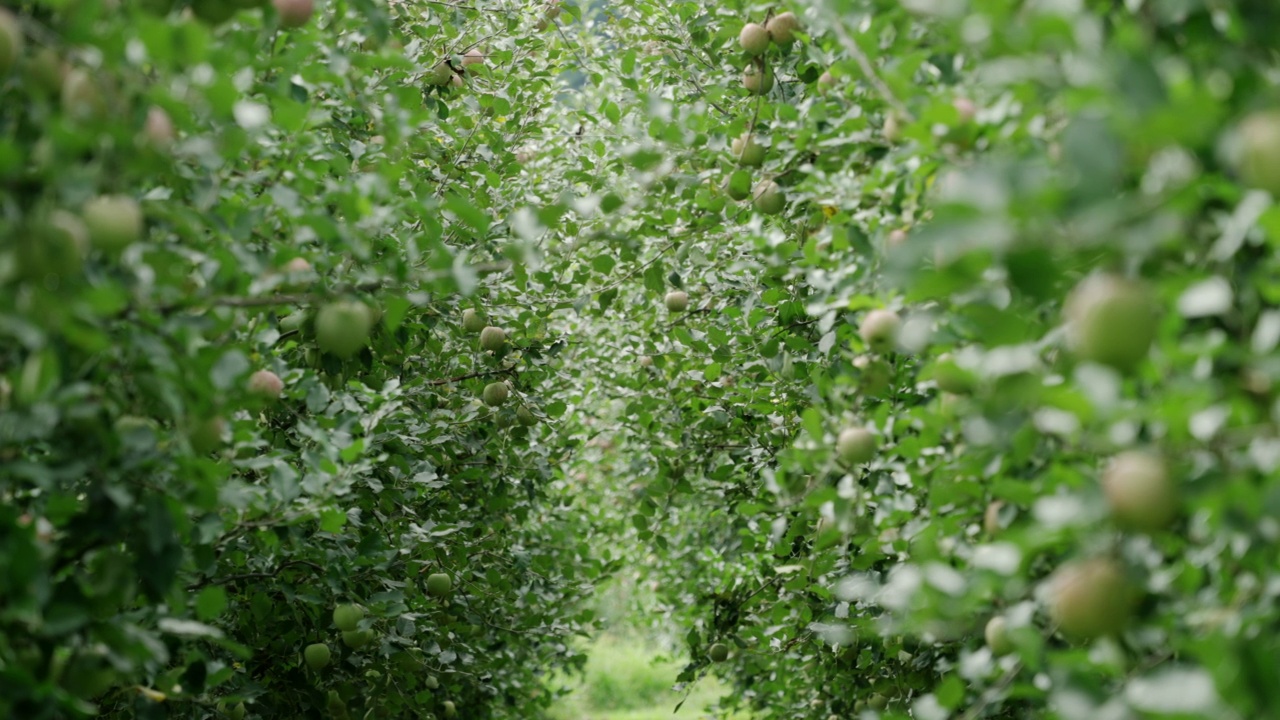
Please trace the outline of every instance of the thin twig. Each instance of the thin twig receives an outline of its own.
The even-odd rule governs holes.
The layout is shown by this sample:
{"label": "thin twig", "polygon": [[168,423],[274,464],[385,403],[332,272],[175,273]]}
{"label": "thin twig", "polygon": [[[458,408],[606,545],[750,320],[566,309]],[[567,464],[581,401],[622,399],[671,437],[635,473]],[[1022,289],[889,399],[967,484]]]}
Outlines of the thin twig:
{"label": "thin twig", "polygon": [[900,101],[884,81],[880,78],[871,62],[855,40],[845,28],[842,21],[837,16],[831,26],[840,42],[857,61],[861,69],[875,87],[884,100],[892,106],[901,116],[904,121],[914,122],[914,117],[905,104]]}

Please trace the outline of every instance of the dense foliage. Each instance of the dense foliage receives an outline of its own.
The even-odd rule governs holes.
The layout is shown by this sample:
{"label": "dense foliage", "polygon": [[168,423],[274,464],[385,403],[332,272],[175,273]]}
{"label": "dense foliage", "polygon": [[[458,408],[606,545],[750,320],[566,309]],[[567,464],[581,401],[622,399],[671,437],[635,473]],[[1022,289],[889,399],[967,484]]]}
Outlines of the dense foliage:
{"label": "dense foliage", "polygon": [[550,701],[542,676],[583,662],[568,640],[595,624],[585,602],[599,581],[622,569],[656,591],[652,623],[679,627],[689,654],[684,683],[714,671],[733,686],[724,707],[764,718],[1253,717],[1274,715],[1280,494],[1277,413],[1280,196],[1280,13],[1269,1],[831,0],[787,6],[644,1],[603,6],[508,2],[245,0],[40,0],[0,12],[0,717],[537,717]]}

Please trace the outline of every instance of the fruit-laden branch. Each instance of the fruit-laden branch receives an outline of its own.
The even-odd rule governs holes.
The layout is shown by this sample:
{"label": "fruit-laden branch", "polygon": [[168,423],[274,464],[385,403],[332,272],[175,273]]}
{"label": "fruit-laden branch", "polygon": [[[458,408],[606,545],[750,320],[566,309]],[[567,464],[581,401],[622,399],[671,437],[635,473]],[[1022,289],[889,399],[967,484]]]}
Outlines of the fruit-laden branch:
{"label": "fruit-laden branch", "polygon": [[450,378],[439,379],[431,381],[426,384],[434,386],[444,385],[481,377],[504,374],[513,374],[516,366],[512,365],[494,370],[480,371]]}
{"label": "fruit-laden branch", "polygon": [[197,590],[210,585],[224,585],[244,580],[272,578],[276,577],[287,568],[291,566],[301,565],[306,566],[318,573],[324,573],[324,568],[317,564],[306,560],[290,560],[276,567],[274,571],[266,572],[247,573],[227,576],[219,578],[205,579],[187,586],[188,591]]}

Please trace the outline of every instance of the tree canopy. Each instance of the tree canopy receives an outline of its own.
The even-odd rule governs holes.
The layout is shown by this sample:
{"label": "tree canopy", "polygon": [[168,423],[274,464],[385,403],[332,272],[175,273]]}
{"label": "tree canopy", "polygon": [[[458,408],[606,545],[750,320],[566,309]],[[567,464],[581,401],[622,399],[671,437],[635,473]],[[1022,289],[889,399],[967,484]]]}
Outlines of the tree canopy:
{"label": "tree canopy", "polygon": [[0,11],[0,718],[538,718],[554,699],[546,674],[582,668],[595,587],[622,572],[654,589],[645,617],[684,638],[684,684],[714,672],[730,685],[721,710],[763,718],[1255,718],[1275,715],[1280,536],[1280,310],[1280,11],[1268,0],[798,0],[792,4],[458,0],[25,0]]}

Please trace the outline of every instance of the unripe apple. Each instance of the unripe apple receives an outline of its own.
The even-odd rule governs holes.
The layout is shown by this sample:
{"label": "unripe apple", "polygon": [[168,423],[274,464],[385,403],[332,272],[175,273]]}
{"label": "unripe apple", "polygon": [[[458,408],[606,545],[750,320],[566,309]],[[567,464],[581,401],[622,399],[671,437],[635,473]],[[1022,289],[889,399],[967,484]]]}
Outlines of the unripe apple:
{"label": "unripe apple", "polygon": [[711,660],[718,663],[726,661],[729,656],[729,649],[724,643],[713,643],[708,650],[708,655]]}
{"label": "unripe apple", "polygon": [[442,703],[444,716],[447,718],[452,718],[457,716],[457,710],[454,702],[450,701],[445,701]]}
{"label": "unripe apple", "polygon": [[845,463],[853,465],[866,463],[874,458],[877,450],[878,443],[874,433],[864,428],[857,427],[843,429],[837,438],[836,447],[837,456]]}
{"label": "unripe apple", "polygon": [[363,608],[357,605],[349,604],[336,606],[332,613],[333,621],[336,627],[341,631],[348,632],[357,630],[359,622],[363,619],[365,614]]}
{"label": "unripe apple", "polygon": [[1134,589],[1126,578],[1124,569],[1115,561],[1107,558],[1093,558],[1072,562],[1059,568],[1051,577],[1049,583],[1049,608],[1050,616],[1064,635],[1083,640],[1119,633],[1128,625],[1132,613],[1135,596]]}
{"label": "unripe apple", "polygon": [[1103,472],[1101,482],[1112,515],[1120,527],[1150,533],[1168,526],[1179,513],[1179,493],[1171,479],[1167,465],[1161,457],[1147,451],[1126,451],[1115,456]]}
{"label": "unripe apple", "polygon": [[469,333],[479,333],[487,326],[484,317],[475,309],[468,308],[463,311],[462,321],[464,330]]}
{"label": "unripe apple", "polygon": [[753,65],[747,68],[744,72],[743,79],[743,85],[751,94],[758,95],[763,95],[771,91],[774,85],[774,77],[771,68],[766,66],[763,73]]}
{"label": "unripe apple", "polygon": [[427,80],[430,84],[438,86],[444,86],[450,83],[454,74],[452,68],[446,63],[443,62],[436,65],[427,77]]}
{"label": "unripe apple", "polygon": [[535,415],[526,407],[521,406],[516,412],[516,420],[520,425],[528,427],[535,425],[538,421]]}
{"label": "unripe apple", "polygon": [[313,0],[272,0],[272,4],[279,16],[281,26],[287,28],[297,28],[306,24],[311,18],[314,11]]}
{"label": "unripe apple", "polygon": [[766,24],[766,28],[773,42],[783,45],[793,42],[795,32],[801,27],[797,18],[792,12],[783,12],[770,19]]}
{"label": "unripe apple", "polygon": [[486,351],[495,352],[501,350],[505,343],[506,339],[506,333],[502,328],[491,326],[487,326],[480,332],[480,344],[482,349]]}
{"label": "unripe apple", "polygon": [[887,246],[891,248],[900,246],[908,240],[908,234],[906,230],[901,228],[896,228],[889,233],[886,239]]}
{"label": "unripe apple", "polygon": [[1246,185],[1268,191],[1275,197],[1280,198],[1280,108],[1254,112],[1244,119],[1237,128],[1235,134],[1236,147],[1230,159],[1237,174]]}
{"label": "unripe apple", "polygon": [[226,429],[226,424],[222,417],[214,417],[195,421],[188,429],[188,439],[194,452],[201,455],[207,455],[222,446]]}
{"label": "unripe apple", "polygon": [[731,144],[732,154],[741,166],[757,167],[763,164],[766,152],[764,146],[756,143],[751,133],[744,133],[743,135],[733,140]]}
{"label": "unripe apple", "polygon": [[142,211],[137,201],[129,197],[118,195],[103,195],[88,201],[83,208],[82,217],[89,231],[89,236],[93,245],[112,255],[119,252],[142,237],[144,228]]}
{"label": "unripe apple", "polygon": [[146,141],[153,146],[161,149],[170,147],[176,139],[176,130],[170,117],[165,110],[157,106],[150,106],[144,123],[143,134]]}
{"label": "unripe apple", "polygon": [[372,313],[366,305],[356,300],[339,300],[323,306],[317,313],[315,321],[316,345],[323,351],[345,359],[351,357],[367,343],[373,326]]}
{"label": "unripe apple", "polygon": [[463,87],[465,83],[460,75],[455,74],[450,77],[450,85],[455,88],[459,88]]}
{"label": "unripe apple", "polygon": [[361,649],[369,644],[374,638],[374,634],[372,630],[366,629],[364,630],[343,631],[341,634],[343,642],[347,647],[356,650]]}
{"label": "unripe apple", "polygon": [[770,40],[769,32],[765,27],[757,23],[747,23],[740,32],[739,43],[743,50],[753,55],[759,55],[767,50]]}
{"label": "unripe apple", "polygon": [[29,279],[46,283],[52,278],[60,284],[80,275],[90,244],[88,228],[78,216],[63,210],[53,210],[44,220],[36,222],[24,241],[18,244],[18,260],[21,271]]}
{"label": "unripe apple", "polygon": [[426,583],[426,591],[429,596],[438,597],[443,597],[449,595],[452,589],[452,580],[450,575],[446,573],[433,573],[428,576]]}
{"label": "unripe apple", "polygon": [[244,720],[247,714],[246,707],[242,701],[227,710],[227,717],[231,720]]}
{"label": "unripe apple", "polygon": [[653,364],[653,360],[651,356],[646,355],[640,357],[639,362],[640,366],[644,368],[650,368]]}
{"label": "unripe apple", "polygon": [[993,655],[1000,656],[1008,654],[1014,650],[1014,646],[1008,635],[1007,622],[1003,616],[994,616],[988,622],[985,628],[984,635],[986,643]]}
{"label": "unripe apple", "polygon": [[959,123],[966,124],[972,121],[975,117],[977,112],[977,108],[973,101],[967,98],[962,97],[953,99],[953,106],[956,110],[959,116]]}
{"label": "unripe apple", "polygon": [[781,213],[786,207],[786,198],[780,187],[773,180],[766,180],[757,184],[753,190],[753,204],[756,210],[767,215],[773,215]]}
{"label": "unripe apple", "polygon": [[508,389],[505,383],[501,382],[495,382],[486,385],[482,392],[482,399],[485,404],[496,407],[502,405],[507,400],[509,393]]}
{"label": "unripe apple", "polygon": [[895,347],[901,323],[899,316],[891,310],[881,308],[870,311],[863,319],[859,329],[860,336],[870,349],[878,353],[886,353]]}
{"label": "unripe apple", "polygon": [[321,670],[329,664],[331,657],[331,650],[325,643],[316,643],[307,646],[304,651],[304,659],[306,663],[312,670],[317,671]]}
{"label": "unripe apple", "polygon": [[836,79],[830,70],[825,70],[820,76],[817,83],[824,89],[828,89],[836,85]]}
{"label": "unripe apple", "polygon": [[858,390],[867,397],[877,398],[886,396],[892,388],[893,373],[889,364],[882,359],[866,355],[860,355],[853,360],[854,367],[859,370]]}
{"label": "unripe apple", "polygon": [[24,49],[24,39],[21,27],[16,16],[12,12],[0,7],[0,76],[8,74],[15,66]]}
{"label": "unripe apple", "polygon": [[436,677],[432,675],[428,675],[424,682],[427,688],[433,690],[438,689],[439,685],[439,681]]}
{"label": "unripe apple", "polygon": [[284,384],[280,377],[270,370],[263,369],[255,372],[250,376],[248,383],[248,389],[250,393],[274,400],[280,396],[284,388]]}
{"label": "unripe apple", "polygon": [[1074,288],[1065,304],[1068,343],[1077,357],[1083,360],[1110,366],[1122,372],[1132,371],[1148,354],[1156,332],[1155,307],[1144,284],[1115,275],[1095,274],[1087,277]]}
{"label": "unripe apple", "polygon": [[463,62],[464,66],[476,65],[485,63],[485,55],[477,48],[472,48],[465,53],[463,57]]}
{"label": "unripe apple", "polygon": [[664,301],[667,309],[671,312],[683,312],[687,309],[689,301],[687,293],[683,291],[676,290],[668,293],[665,297]]}
{"label": "unripe apple", "polygon": [[191,7],[192,14],[204,22],[215,26],[226,22],[232,18],[239,9],[234,2],[227,0],[192,0]]}
{"label": "unripe apple", "polygon": [[[59,97],[67,74],[70,67],[57,51],[49,47],[44,47],[35,51],[27,61],[27,75],[31,86],[38,90],[47,97],[55,98]],[[4,40],[0,38],[0,46]]]}
{"label": "unripe apple", "polygon": [[[739,201],[744,200],[751,197],[751,186],[750,175],[745,171],[739,170],[726,179],[724,187],[726,192],[732,200]],[[735,178],[742,178],[736,183],[734,182]]]}

